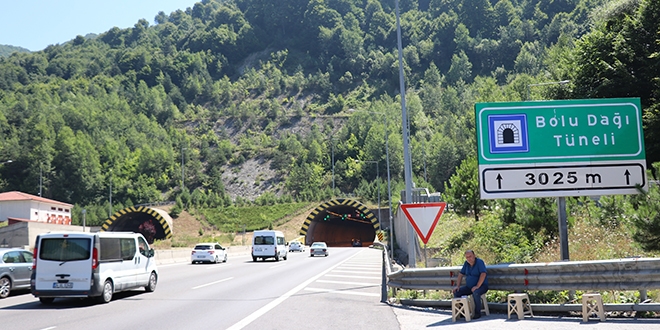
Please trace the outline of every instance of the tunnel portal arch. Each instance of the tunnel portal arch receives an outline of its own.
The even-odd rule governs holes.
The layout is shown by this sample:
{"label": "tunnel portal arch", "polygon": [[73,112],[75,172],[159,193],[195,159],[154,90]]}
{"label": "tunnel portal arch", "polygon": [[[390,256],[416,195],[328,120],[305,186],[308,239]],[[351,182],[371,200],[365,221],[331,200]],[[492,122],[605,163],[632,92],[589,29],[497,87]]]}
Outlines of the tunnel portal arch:
{"label": "tunnel portal arch", "polygon": [[115,213],[102,224],[100,231],[121,231],[140,232],[140,226],[145,223],[151,222],[155,228],[156,233],[153,238],[145,237],[152,243],[154,239],[170,239],[172,236],[172,219],[166,211],[159,209],[143,206],[136,207],[132,206],[121,210]]}
{"label": "tunnel portal arch", "polygon": [[300,230],[300,235],[305,236],[305,244],[309,245],[315,241],[324,241],[330,246],[351,246],[354,239],[360,240],[363,246],[368,246],[374,242],[376,235],[376,231],[380,229],[380,225],[378,219],[372,211],[364,205],[358,201],[350,199],[335,199],[330,201],[323,203],[314,209],[307,217]]}

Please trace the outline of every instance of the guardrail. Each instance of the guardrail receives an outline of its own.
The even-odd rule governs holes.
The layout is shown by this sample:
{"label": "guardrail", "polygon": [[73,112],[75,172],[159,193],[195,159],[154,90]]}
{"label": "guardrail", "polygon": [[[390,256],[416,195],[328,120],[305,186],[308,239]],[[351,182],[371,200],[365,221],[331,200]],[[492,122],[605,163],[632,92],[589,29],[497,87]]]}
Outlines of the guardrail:
{"label": "guardrail", "polygon": [[[563,262],[493,265],[487,266],[489,286],[490,290],[506,290],[511,291],[534,290],[637,290],[660,289],[660,258],[630,258],[612,260]],[[404,269],[396,272],[388,273],[388,287],[406,289],[435,290],[451,290],[456,284],[456,280],[461,267],[448,267]]]}

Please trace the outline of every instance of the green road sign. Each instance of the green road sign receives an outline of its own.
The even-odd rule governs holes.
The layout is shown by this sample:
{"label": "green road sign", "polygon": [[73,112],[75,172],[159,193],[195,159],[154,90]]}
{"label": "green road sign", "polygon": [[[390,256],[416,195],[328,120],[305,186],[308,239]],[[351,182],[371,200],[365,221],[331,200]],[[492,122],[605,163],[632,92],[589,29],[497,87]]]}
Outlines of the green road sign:
{"label": "green road sign", "polygon": [[622,194],[636,193],[635,185],[646,186],[645,159],[642,125],[642,112],[639,98],[601,99],[492,103],[480,103],[475,105],[481,191],[482,198],[503,198]]}

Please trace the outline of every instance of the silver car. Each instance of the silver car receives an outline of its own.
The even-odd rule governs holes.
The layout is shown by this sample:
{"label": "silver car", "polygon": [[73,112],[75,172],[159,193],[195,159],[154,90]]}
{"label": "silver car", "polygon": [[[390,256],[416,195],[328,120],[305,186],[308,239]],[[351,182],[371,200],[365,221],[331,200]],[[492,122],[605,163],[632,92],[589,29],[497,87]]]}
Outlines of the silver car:
{"label": "silver car", "polygon": [[310,247],[310,257],[319,256],[328,256],[328,248],[326,243],[324,242],[314,242]]}
{"label": "silver car", "polygon": [[289,243],[289,252],[295,252],[293,251],[304,252],[305,250],[305,246],[301,243],[297,241],[293,241]]}
{"label": "silver car", "polygon": [[30,289],[30,280],[32,272],[33,262],[33,254],[26,250],[18,248],[0,248],[0,298],[6,298],[10,294],[12,290],[23,289]]}

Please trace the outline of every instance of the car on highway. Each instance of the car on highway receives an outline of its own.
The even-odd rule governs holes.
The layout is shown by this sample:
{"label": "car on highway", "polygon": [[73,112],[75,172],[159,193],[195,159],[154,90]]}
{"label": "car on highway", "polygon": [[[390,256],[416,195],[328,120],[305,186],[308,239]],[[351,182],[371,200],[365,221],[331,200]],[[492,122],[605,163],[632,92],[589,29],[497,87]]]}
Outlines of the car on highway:
{"label": "car on highway", "polygon": [[33,254],[26,250],[18,248],[0,248],[0,298],[6,298],[10,294],[12,290],[29,289],[30,287],[30,279],[32,272]]}
{"label": "car on highway", "polygon": [[222,247],[219,243],[200,243],[195,246],[191,252],[191,264],[206,262],[212,263],[227,262],[227,253],[226,248]]}
{"label": "car on highway", "polygon": [[305,250],[305,245],[297,241],[293,241],[289,243],[289,252],[304,252]]}
{"label": "car on highway", "polygon": [[326,243],[324,242],[314,242],[310,247],[310,257],[319,256],[328,256],[328,248]]}

